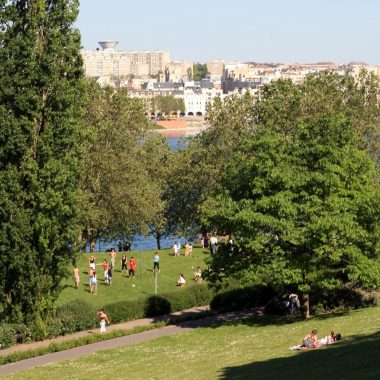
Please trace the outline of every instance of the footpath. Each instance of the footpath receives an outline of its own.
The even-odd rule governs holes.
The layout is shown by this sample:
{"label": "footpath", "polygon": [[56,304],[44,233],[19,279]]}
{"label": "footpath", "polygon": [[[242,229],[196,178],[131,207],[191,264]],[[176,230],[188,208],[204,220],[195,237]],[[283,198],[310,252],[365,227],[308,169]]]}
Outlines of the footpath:
{"label": "footpath", "polygon": [[[167,336],[188,331],[195,328],[218,325],[228,322],[245,318],[254,315],[258,315],[263,314],[261,310],[257,309],[233,312],[191,320],[196,317],[209,310],[208,306],[194,308],[155,318],[146,318],[114,325],[110,324],[107,328],[107,332],[111,332],[117,330],[129,330],[139,326],[148,326],[158,322],[168,320],[185,319],[188,321],[138,333],[94,343],[59,352],[52,353],[0,366],[0,376],[21,371],[39,366],[48,364],[63,360],[71,359],[76,357],[93,353],[101,350],[115,348],[155,339],[162,336]],[[99,333],[99,329],[93,329],[48,340],[17,345],[0,351],[0,356],[4,356],[16,352],[26,351],[48,346],[53,343],[59,343],[87,336],[90,334]]]}

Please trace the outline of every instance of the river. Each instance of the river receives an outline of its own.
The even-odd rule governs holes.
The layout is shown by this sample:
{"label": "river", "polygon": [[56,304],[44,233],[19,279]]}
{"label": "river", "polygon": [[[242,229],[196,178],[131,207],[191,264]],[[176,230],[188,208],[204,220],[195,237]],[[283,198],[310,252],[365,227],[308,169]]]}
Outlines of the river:
{"label": "river", "polygon": [[[131,249],[133,251],[148,250],[152,250],[157,248],[157,244],[156,239],[152,236],[136,235],[132,242]],[[97,241],[95,247],[95,251],[103,252],[112,248],[113,248],[117,251],[118,240],[114,240],[112,241]],[[187,241],[185,237],[175,236],[165,237],[161,239],[161,248],[165,248],[172,247],[175,242],[179,242],[183,244]],[[175,136],[177,137],[167,137],[168,142],[170,146],[173,151],[177,151],[182,148],[186,146],[186,140],[184,144],[180,144],[182,137]],[[86,252],[89,252],[89,247],[86,247]]]}

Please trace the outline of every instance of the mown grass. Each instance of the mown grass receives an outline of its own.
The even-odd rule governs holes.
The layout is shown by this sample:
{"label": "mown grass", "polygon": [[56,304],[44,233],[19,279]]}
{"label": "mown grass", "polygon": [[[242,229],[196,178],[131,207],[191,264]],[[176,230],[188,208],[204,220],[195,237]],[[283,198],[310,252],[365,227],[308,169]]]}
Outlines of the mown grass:
{"label": "mown grass", "polygon": [[[88,272],[89,268],[88,263],[89,253],[83,254],[78,258],[77,265],[80,270],[80,284],[78,289],[75,289],[73,276],[69,277],[63,284],[63,289],[58,299],[58,305],[64,304],[75,299],[83,299],[93,303],[97,308],[115,302],[126,300],[134,300],[154,294],[155,286],[153,269],[153,258],[155,250],[149,250],[145,251],[133,251],[127,252],[128,261],[132,255],[137,261],[137,267],[135,279],[128,278],[121,273],[121,253],[117,252],[116,264],[116,268],[113,273],[112,287],[104,282],[103,269],[102,265],[105,258],[110,262],[108,252],[95,253],[96,261],[96,269],[99,279],[98,284],[97,295],[91,294],[88,284]],[[193,255],[185,258],[183,248],[179,257],[173,257],[171,249],[164,249],[159,251],[160,259],[160,273],[158,277],[158,286],[157,293],[182,291],[176,285],[179,273],[183,273],[187,281],[187,287],[193,284],[193,275],[197,266],[205,268],[204,261],[209,252],[200,248],[194,248]]]}
{"label": "mown grass", "polygon": [[[7,376],[6,379],[38,379],[46,377],[65,379],[135,379],[170,379],[185,378],[210,379],[343,379],[376,379],[380,377],[379,355],[380,351],[380,309],[376,307],[301,321],[294,321],[284,318],[257,317],[217,327],[198,328],[192,331],[122,348],[104,351],[84,357],[62,362]],[[318,328],[321,337],[331,329],[342,334],[344,338],[341,342],[322,348],[302,352],[289,350],[289,346],[297,344],[313,328]]]}

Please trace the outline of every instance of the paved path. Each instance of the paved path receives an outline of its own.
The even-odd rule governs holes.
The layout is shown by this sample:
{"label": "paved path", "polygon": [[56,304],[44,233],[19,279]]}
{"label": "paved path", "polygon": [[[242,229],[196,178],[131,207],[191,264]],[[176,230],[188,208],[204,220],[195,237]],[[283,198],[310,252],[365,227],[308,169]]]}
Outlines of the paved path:
{"label": "paved path", "polygon": [[[197,320],[180,323],[176,325],[171,325],[139,333],[112,339],[83,346],[55,353],[53,353],[0,366],[0,375],[3,375],[17,372],[62,360],[71,359],[79,356],[86,355],[101,350],[115,348],[155,339],[162,336],[167,336],[188,331],[195,328],[213,325],[219,325],[226,322],[244,318],[256,314],[260,314],[259,310],[249,310],[247,311],[233,312],[205,318]],[[142,319],[108,327],[108,331],[115,330],[119,330],[125,328],[130,329],[136,326],[142,326],[158,321],[158,319]],[[175,313],[174,317],[186,314],[199,313],[205,310],[205,307],[190,309],[179,313]],[[64,337],[56,338],[58,339],[73,339],[90,332],[88,331]],[[47,344],[45,342],[38,342],[32,343],[35,347],[42,344],[46,345],[50,344],[54,340],[50,340]],[[32,344],[28,344],[29,348],[31,349]]]}

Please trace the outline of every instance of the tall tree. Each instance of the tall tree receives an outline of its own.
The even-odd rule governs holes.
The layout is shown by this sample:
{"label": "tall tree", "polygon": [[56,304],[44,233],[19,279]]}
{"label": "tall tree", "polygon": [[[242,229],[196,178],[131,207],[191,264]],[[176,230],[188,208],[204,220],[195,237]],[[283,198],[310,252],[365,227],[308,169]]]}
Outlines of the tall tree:
{"label": "tall tree", "polygon": [[281,286],[293,285],[306,294],[313,288],[324,287],[332,288],[344,284],[355,286],[375,287],[380,285],[379,245],[380,241],[379,174],[369,156],[371,144],[367,137],[378,130],[379,112],[376,95],[377,81],[367,81],[363,92],[363,81],[355,82],[352,78],[331,73],[309,76],[303,85],[297,86],[288,81],[279,81],[266,86],[257,101],[253,112],[248,112],[245,117],[254,121],[248,133],[237,136],[235,152],[231,151],[224,171],[202,207],[203,223],[222,232],[232,233],[235,238],[235,252],[222,251],[211,259],[211,279],[215,281],[223,280],[224,276],[235,276],[244,281],[261,281]]}
{"label": "tall tree", "polygon": [[102,88],[95,83],[88,83],[85,122],[90,138],[86,145],[84,161],[85,166],[83,186],[85,197],[83,204],[87,223],[85,230],[85,236],[91,243],[100,238],[110,238],[131,237],[137,233],[148,233],[150,222],[155,219],[157,214],[162,208],[160,181],[156,181],[150,176],[152,167],[160,155],[155,152],[155,144],[149,143],[149,150],[144,143],[148,140],[149,130],[149,124],[144,112],[144,106],[138,99],[129,97],[125,89]]}
{"label": "tall tree", "polygon": [[207,64],[198,63],[194,63],[193,66],[193,80],[195,81],[199,81],[205,78],[209,74],[207,66]]}
{"label": "tall tree", "polygon": [[78,234],[78,191],[80,180],[80,151],[82,132],[79,121],[82,114],[82,62],[80,54],[80,36],[77,30],[72,28],[78,12],[78,1],[58,0],[5,0],[0,2],[0,125],[0,289],[1,315],[12,321],[42,321],[50,311],[68,262],[72,255],[72,243]]}

